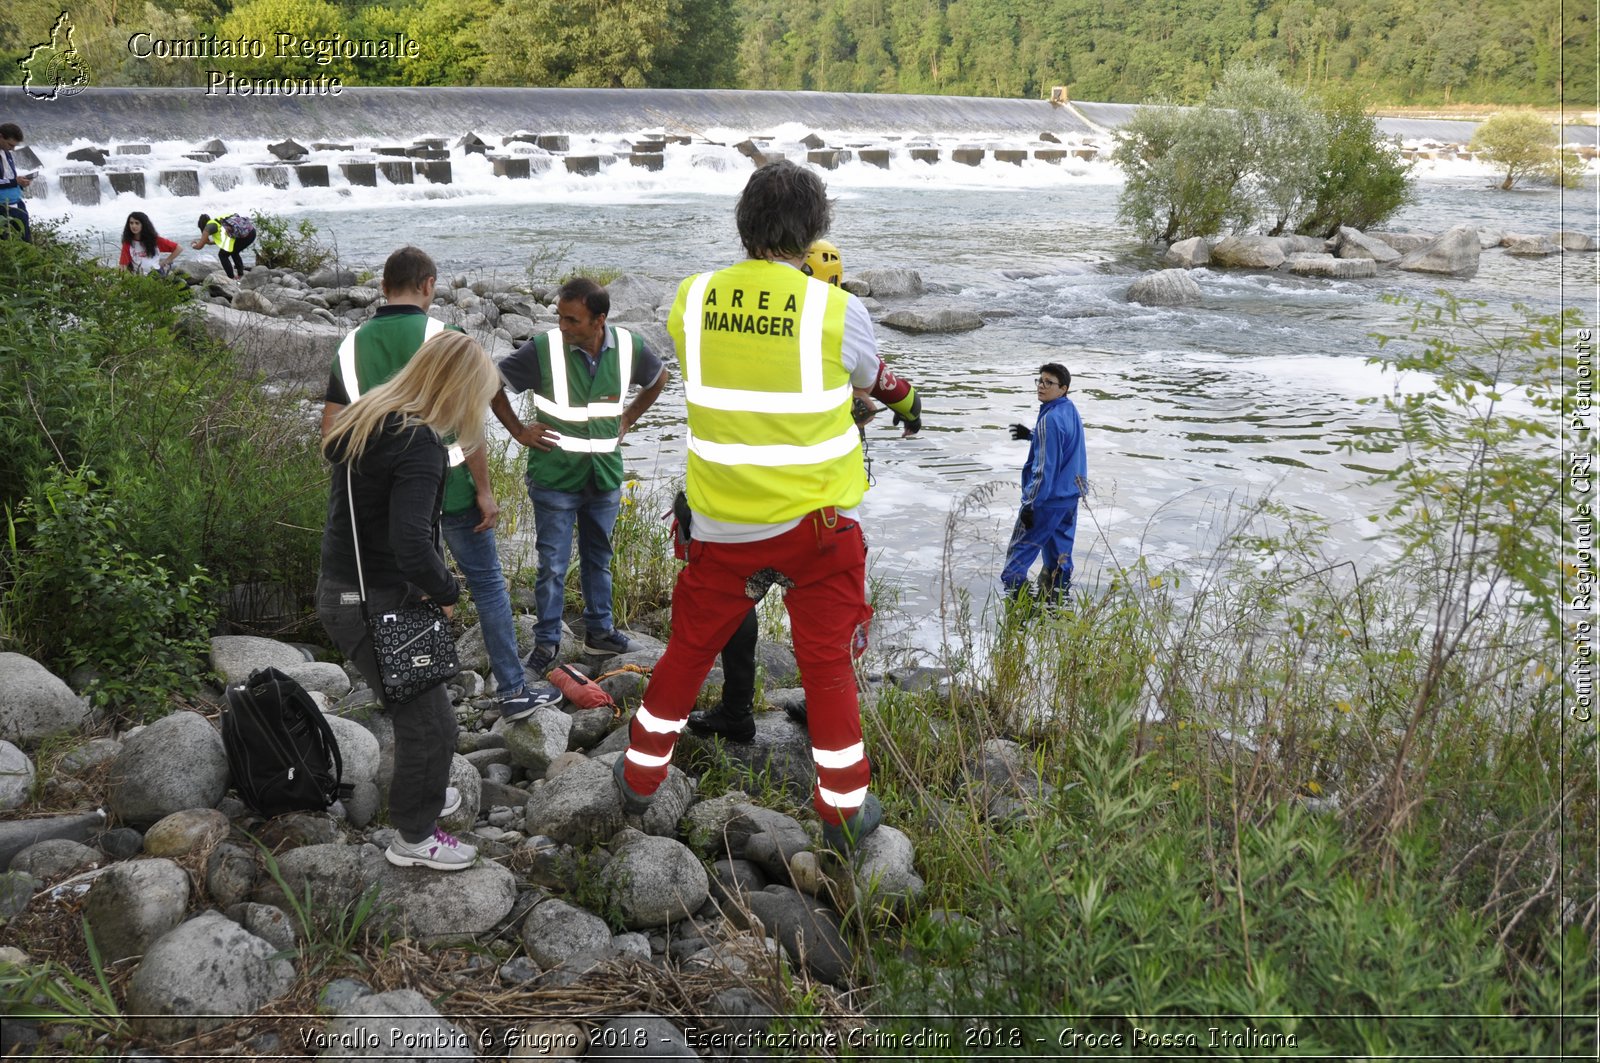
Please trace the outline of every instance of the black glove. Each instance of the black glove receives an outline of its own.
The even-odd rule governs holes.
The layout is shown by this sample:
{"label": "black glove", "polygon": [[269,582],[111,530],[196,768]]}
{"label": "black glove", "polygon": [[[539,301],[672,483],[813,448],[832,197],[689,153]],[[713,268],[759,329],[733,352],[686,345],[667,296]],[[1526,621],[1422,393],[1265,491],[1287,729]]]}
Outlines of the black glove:
{"label": "black glove", "polygon": [[1028,504],[1021,507],[1019,515],[1019,522],[1024,529],[1031,529],[1034,523],[1034,511],[1032,505]]}
{"label": "black glove", "polygon": [[903,438],[909,438],[919,433],[922,429],[922,422],[920,417],[916,416],[907,419],[897,412],[893,415],[892,426],[905,425]]}
{"label": "black glove", "polygon": [[1025,426],[1019,423],[1013,423],[1010,427],[1010,432],[1012,440],[1031,440],[1032,436],[1031,430]]}

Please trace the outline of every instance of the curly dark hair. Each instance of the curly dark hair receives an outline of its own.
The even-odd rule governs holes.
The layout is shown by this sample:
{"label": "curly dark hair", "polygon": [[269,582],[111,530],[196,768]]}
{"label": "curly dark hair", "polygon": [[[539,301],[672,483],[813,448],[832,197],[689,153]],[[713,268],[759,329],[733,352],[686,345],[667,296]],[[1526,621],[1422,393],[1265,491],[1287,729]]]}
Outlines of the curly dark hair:
{"label": "curly dark hair", "polygon": [[736,207],[736,219],[742,243],[751,258],[803,257],[811,243],[826,234],[831,224],[831,206],[824,183],[814,171],[785,160],[778,160],[758,168],[748,181]]}
{"label": "curly dark hair", "polygon": [[[157,255],[157,244],[158,234],[148,215],[140,211],[129,212],[120,238],[123,244],[139,243],[143,248],[146,256],[153,257]],[[136,219],[141,225],[141,232],[136,238],[132,232],[130,223]]]}

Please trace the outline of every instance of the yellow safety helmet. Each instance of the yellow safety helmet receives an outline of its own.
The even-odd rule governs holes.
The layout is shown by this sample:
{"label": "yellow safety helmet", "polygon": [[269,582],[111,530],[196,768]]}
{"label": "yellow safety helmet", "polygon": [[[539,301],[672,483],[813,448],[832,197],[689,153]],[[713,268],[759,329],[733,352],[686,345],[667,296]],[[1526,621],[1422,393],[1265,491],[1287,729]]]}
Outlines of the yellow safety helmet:
{"label": "yellow safety helmet", "polygon": [[813,242],[808,249],[804,262],[803,271],[808,275],[833,285],[840,285],[842,278],[842,262],[838,248],[828,240],[819,240]]}

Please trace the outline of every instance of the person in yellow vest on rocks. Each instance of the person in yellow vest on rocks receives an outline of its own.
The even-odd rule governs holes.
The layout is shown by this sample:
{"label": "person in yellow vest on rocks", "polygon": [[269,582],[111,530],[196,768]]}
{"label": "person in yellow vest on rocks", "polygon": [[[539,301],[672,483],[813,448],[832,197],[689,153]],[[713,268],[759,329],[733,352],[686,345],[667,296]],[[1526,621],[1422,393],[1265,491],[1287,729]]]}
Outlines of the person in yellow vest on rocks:
{"label": "person in yellow vest on rocks", "polygon": [[208,243],[214,243],[218,248],[218,259],[229,279],[242,278],[246,270],[241,253],[253,244],[257,235],[253,221],[244,215],[236,213],[223,217],[213,217],[208,214],[200,214],[198,221],[200,236],[191,246],[197,250],[203,250]]}
{"label": "person in yellow vest on rocks", "polygon": [[[584,604],[585,650],[592,654],[621,654],[634,646],[615,626],[612,609],[611,536],[620,505],[623,470],[620,441],[657,398],[669,378],[666,368],[641,337],[624,328],[606,325],[610,295],[592,279],[580,277],[567,281],[557,292],[558,328],[530,339],[500,363],[502,377],[512,392],[532,391],[536,420],[524,425],[503,392],[496,395],[491,407],[511,435],[528,448],[527,484],[534,507],[539,569],[535,589],[537,616],[534,647],[524,664],[535,676],[546,676],[559,655],[565,580],[576,527]],[[625,407],[623,402],[634,385],[641,390]]]}
{"label": "person in yellow vest on rocks", "polygon": [[866,546],[856,513],[867,486],[860,436],[852,417],[853,389],[874,387],[881,368],[872,322],[860,299],[801,270],[808,247],[828,231],[831,211],[823,181],[810,170],[784,160],[761,167],[750,177],[736,208],[737,226],[749,259],[724,269],[691,276],[681,283],[668,322],[684,377],[688,426],[686,491],[692,522],[686,562],[674,589],[672,635],[631,724],[630,744],[613,768],[624,810],[640,814],[665,779],[675,745],[713,661],[751,611],[751,592],[782,584],[809,711],[809,728],[817,779],[813,799],[829,845],[842,853],[854,847],[882,822],[881,803],[869,793],[870,767],[864,747],[852,659],[864,652],[872,611],[865,598]]}

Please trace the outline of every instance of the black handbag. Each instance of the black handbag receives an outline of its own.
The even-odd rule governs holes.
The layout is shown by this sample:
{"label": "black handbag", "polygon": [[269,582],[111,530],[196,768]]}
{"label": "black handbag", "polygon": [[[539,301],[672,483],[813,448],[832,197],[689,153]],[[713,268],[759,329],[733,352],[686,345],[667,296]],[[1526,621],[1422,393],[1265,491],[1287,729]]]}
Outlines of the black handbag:
{"label": "black handbag", "polygon": [[386,702],[405,705],[428,690],[454,677],[462,668],[443,608],[431,601],[408,602],[395,609],[376,614],[368,612],[355,511],[352,475],[347,463],[347,490],[363,616],[371,639]]}

